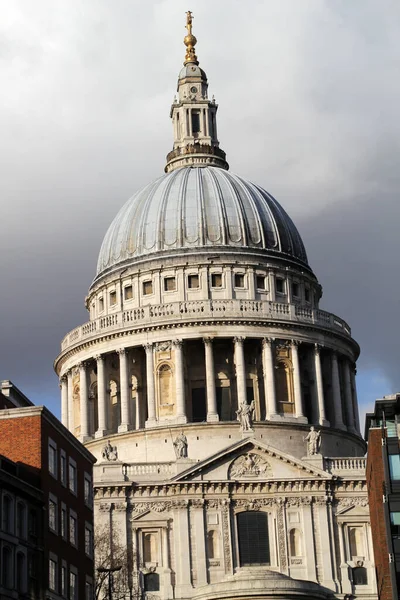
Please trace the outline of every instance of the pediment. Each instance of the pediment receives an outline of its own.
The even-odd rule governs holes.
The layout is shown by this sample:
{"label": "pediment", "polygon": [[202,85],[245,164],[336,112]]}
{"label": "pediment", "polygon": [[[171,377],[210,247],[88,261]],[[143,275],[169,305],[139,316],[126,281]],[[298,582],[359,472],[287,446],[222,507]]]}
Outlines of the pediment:
{"label": "pediment", "polygon": [[338,518],[342,518],[346,520],[353,518],[364,518],[369,517],[368,499],[365,495],[365,497],[355,498],[347,498],[339,499],[336,514]]}
{"label": "pediment", "polygon": [[287,480],[310,479],[310,477],[317,479],[332,479],[332,475],[304,460],[298,459],[254,438],[250,438],[236,443],[220,451],[177,475],[172,481],[198,480],[213,481],[249,481],[260,480],[264,481],[273,480]]}

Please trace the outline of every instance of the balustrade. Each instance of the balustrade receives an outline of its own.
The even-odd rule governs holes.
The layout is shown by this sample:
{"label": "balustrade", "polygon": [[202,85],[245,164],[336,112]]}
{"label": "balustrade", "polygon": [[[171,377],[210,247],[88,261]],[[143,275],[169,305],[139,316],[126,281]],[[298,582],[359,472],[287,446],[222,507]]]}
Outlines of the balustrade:
{"label": "balustrade", "polygon": [[203,300],[178,302],[134,308],[96,319],[81,326],[72,331],[62,341],[62,351],[77,343],[105,332],[135,326],[136,322],[140,327],[146,324],[153,325],[158,323],[188,320],[199,317],[206,318],[235,318],[239,319],[270,320],[304,322],[337,331],[347,336],[351,336],[351,330],[345,321],[330,313],[317,309],[311,309],[293,304],[282,303],[269,301],[243,300]]}

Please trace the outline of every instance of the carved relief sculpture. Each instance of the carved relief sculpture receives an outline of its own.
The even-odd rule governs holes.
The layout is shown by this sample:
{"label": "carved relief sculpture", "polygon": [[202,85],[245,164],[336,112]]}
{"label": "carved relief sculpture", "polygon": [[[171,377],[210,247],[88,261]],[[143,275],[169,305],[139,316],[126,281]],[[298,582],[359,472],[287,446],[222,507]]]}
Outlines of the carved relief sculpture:
{"label": "carved relief sculpture", "polygon": [[231,465],[229,471],[229,477],[233,479],[242,478],[251,478],[272,477],[271,465],[261,456],[259,454],[249,453],[235,459]]}

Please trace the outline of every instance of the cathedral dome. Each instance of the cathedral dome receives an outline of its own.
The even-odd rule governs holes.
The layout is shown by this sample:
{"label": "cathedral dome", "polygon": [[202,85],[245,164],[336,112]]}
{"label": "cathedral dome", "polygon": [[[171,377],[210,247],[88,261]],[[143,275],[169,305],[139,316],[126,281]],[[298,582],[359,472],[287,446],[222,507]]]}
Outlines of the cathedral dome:
{"label": "cathedral dome", "polygon": [[121,209],[106,233],[98,259],[97,276],[120,264],[159,253],[182,251],[188,252],[211,249],[255,249],[296,260],[306,267],[308,263],[304,245],[294,223],[277,201],[262,188],[223,169],[212,167],[184,167],[166,174],[136,193]]}

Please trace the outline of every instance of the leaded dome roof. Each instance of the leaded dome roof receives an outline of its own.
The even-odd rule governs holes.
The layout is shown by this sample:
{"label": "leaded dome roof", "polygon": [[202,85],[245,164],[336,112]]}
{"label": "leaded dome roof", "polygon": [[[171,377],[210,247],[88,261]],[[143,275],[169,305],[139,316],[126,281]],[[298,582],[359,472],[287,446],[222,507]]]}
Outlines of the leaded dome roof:
{"label": "leaded dome roof", "polygon": [[277,201],[262,188],[223,169],[212,167],[183,167],[162,176],[136,193],[120,210],[105,235],[98,259],[97,276],[121,264],[165,252],[169,254],[179,251],[199,251],[203,249],[229,249],[240,248],[255,249],[296,259],[307,265],[307,257],[302,240],[293,222]]}

